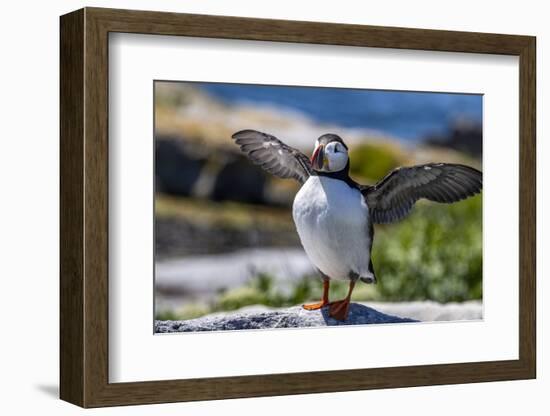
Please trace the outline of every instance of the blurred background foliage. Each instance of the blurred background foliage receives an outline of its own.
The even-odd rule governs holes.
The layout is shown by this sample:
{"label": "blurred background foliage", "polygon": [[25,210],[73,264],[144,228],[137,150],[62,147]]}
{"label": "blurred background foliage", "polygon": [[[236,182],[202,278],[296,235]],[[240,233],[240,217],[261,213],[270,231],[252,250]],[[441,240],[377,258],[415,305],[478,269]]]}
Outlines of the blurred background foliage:
{"label": "blurred background foliage", "polygon": [[[272,133],[289,144],[309,154],[315,138],[328,131],[338,132],[350,146],[351,176],[360,183],[372,183],[379,180],[395,167],[433,161],[462,163],[481,168],[481,127],[469,119],[450,125],[445,134],[441,131],[405,140],[365,128],[324,124],[314,119],[315,113],[307,115],[274,106],[263,107],[257,103],[233,101],[225,96],[217,96],[202,85],[182,83],[161,83],[155,86],[155,157],[156,189],[155,200],[156,298],[155,313],[157,319],[190,319],[210,313],[229,311],[252,305],[283,307],[319,300],[322,288],[321,280],[304,258],[304,267],[285,266],[289,277],[263,259],[262,249],[298,250],[304,257],[292,220],[290,208],[298,185],[291,181],[274,178],[253,165],[240,154],[230,137],[233,132],[246,128],[254,128]],[[375,226],[375,239],[372,256],[378,280],[377,285],[357,284],[352,300],[394,302],[420,300],[431,300],[443,303],[482,299],[482,195],[455,204],[446,205],[420,201],[406,219],[396,224]],[[247,268],[245,274],[223,266],[226,253],[234,253]],[[343,298],[347,292],[347,282],[331,282],[331,299]],[[218,264],[223,271],[196,290],[196,285],[203,272],[213,274],[209,267]],[[175,260],[182,260],[166,274],[164,266]],[[253,249],[260,253],[257,261],[252,259],[246,249]],[[430,102],[423,96],[418,102]]]}
{"label": "blurred background foliage", "polygon": [[374,182],[385,176],[389,172],[393,169],[399,166],[401,162],[405,159],[396,149],[382,144],[364,143],[352,148],[349,153],[350,159],[350,174],[356,177],[364,178]]}

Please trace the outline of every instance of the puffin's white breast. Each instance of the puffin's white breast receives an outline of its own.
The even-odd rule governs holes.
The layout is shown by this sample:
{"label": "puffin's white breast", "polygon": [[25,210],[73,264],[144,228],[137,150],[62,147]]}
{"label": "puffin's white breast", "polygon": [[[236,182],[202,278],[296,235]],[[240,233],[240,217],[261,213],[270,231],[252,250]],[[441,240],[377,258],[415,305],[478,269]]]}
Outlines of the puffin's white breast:
{"label": "puffin's white breast", "polygon": [[332,279],[348,279],[351,270],[363,277],[368,277],[372,275],[368,270],[370,259],[370,239],[368,231],[368,209],[360,192],[343,181],[323,176],[310,176],[295,197],[293,207],[293,217],[303,246],[309,258],[316,267]]}

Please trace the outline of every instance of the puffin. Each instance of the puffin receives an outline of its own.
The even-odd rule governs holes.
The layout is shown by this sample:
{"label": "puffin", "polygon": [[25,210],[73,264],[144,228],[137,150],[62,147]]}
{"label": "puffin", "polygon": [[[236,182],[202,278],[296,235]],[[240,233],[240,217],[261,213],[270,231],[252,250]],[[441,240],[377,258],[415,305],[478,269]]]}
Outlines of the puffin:
{"label": "puffin", "polygon": [[[466,165],[449,163],[429,163],[413,166],[396,168],[374,185],[363,185],[356,182],[349,176],[350,163],[347,144],[336,134],[324,134],[317,139],[311,158],[272,135],[255,130],[247,129],[235,133],[231,137],[252,162],[277,177],[294,179],[301,184],[292,204],[292,216],[302,245],[308,257],[321,276],[323,284],[323,295],[319,302],[301,305],[307,310],[317,310],[328,307],[329,316],[340,321],[345,321],[348,317],[352,292],[358,281],[373,285],[377,280],[371,257],[371,252],[374,236],[374,224],[387,224],[401,220],[410,213],[416,201],[424,199],[440,203],[453,203],[480,193],[482,188],[482,172]],[[350,282],[347,295],[343,300],[329,301],[330,280],[342,280]]]}

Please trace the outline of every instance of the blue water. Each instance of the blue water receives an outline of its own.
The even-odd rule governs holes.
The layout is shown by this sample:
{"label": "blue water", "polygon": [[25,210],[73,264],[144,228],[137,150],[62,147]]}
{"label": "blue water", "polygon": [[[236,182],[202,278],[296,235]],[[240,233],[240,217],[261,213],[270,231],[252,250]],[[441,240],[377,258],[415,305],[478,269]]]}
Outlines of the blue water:
{"label": "blue water", "polygon": [[247,102],[268,104],[297,110],[320,122],[348,127],[373,129],[408,140],[420,140],[431,134],[444,134],[459,118],[481,123],[482,119],[482,95],[469,94],[414,92],[306,87],[267,86],[236,84],[210,83],[200,83],[197,85],[212,95],[230,103],[238,103]]}

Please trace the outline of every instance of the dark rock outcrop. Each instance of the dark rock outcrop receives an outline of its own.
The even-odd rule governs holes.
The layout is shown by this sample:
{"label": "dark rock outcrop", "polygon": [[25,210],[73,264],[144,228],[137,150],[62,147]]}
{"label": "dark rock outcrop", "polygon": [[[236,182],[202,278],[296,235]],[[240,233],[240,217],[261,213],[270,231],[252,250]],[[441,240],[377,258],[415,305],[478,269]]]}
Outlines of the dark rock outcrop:
{"label": "dark rock outcrop", "polygon": [[475,157],[481,157],[482,153],[482,127],[481,123],[466,120],[462,120],[454,123],[450,128],[447,134],[441,135],[433,135],[426,138],[425,143],[435,146],[440,146],[457,150],[461,152],[467,153]]}
{"label": "dark rock outcrop", "polygon": [[407,322],[416,322],[412,319],[399,317],[385,314],[367,306],[356,303],[352,303],[347,321],[338,321],[329,316],[327,307],[316,311],[306,311],[300,305],[284,309],[256,311],[238,311],[226,314],[214,314],[195,319],[183,321],[155,321],[155,333],[191,332],[202,331],[258,329],[317,327],[362,324],[400,323]]}
{"label": "dark rock outcrop", "polygon": [[209,148],[178,137],[160,136],[155,138],[155,177],[156,191],[170,195],[181,196],[192,196],[210,199],[216,201],[233,201],[257,204],[273,204],[266,196],[265,189],[267,181],[267,174],[259,167],[251,163],[244,155],[239,153],[237,147],[232,151],[222,147],[218,148]]}
{"label": "dark rock outcrop", "polygon": [[195,156],[188,153],[184,145],[179,140],[167,137],[155,138],[155,179],[156,191],[174,195],[187,196],[191,194],[194,184],[198,180],[201,170],[206,162],[205,158]]}

